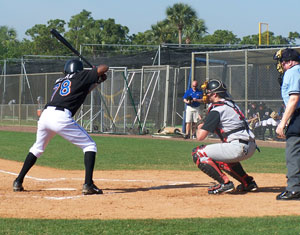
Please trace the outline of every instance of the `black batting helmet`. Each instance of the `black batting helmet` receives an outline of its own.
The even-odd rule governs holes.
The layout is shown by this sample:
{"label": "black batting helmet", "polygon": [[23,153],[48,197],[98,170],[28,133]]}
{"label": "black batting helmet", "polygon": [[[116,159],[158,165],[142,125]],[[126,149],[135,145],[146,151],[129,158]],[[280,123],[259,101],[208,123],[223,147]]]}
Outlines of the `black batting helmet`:
{"label": "black batting helmet", "polygon": [[83,64],[80,60],[74,59],[72,60],[68,60],[65,64],[64,69],[64,73],[67,74],[71,74],[79,72],[83,70]]}

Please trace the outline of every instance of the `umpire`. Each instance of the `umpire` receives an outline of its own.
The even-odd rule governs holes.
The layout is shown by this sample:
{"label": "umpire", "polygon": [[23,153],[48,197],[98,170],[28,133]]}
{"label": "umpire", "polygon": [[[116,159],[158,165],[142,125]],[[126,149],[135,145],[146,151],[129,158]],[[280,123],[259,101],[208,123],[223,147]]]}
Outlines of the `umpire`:
{"label": "umpire", "polygon": [[277,62],[277,69],[283,79],[279,79],[281,87],[281,94],[286,107],[286,109],[281,120],[281,121],[277,127],[276,132],[279,138],[286,138],[286,155],[287,177],[287,184],[286,191],[283,192],[276,197],[277,200],[300,200],[300,135],[300,64],[300,54],[296,50],[287,48],[287,49],[280,50],[275,53],[274,58]]}

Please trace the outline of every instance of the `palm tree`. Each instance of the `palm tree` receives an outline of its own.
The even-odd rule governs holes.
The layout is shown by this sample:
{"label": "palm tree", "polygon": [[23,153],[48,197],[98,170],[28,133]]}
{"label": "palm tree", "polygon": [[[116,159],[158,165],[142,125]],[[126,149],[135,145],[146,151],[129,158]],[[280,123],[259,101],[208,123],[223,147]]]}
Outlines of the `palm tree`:
{"label": "palm tree", "polygon": [[155,43],[160,43],[158,44],[165,43],[170,43],[175,41],[176,39],[174,32],[176,35],[176,28],[174,28],[174,26],[169,24],[169,22],[166,18],[165,20],[157,22],[157,24],[155,25],[151,25],[152,32]]}
{"label": "palm tree", "polygon": [[182,31],[185,26],[188,25],[192,24],[197,17],[196,11],[193,8],[186,4],[181,3],[177,3],[172,6],[173,7],[168,7],[166,11],[167,16],[170,22],[176,26],[178,30],[178,40],[180,46],[182,42]]}
{"label": "palm tree", "polygon": [[192,24],[188,25],[183,29],[183,33],[186,39],[186,43],[188,44],[187,42],[199,43],[204,35],[206,32],[207,34],[207,28],[205,25],[204,20],[200,19],[196,19]]}

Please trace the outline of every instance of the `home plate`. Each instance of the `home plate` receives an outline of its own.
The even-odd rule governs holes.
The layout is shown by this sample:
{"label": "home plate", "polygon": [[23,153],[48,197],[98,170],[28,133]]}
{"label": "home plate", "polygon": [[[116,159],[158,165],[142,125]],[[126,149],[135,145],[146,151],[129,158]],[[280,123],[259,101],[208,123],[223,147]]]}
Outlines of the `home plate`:
{"label": "home plate", "polygon": [[77,191],[77,189],[73,188],[48,188],[43,190],[52,191]]}

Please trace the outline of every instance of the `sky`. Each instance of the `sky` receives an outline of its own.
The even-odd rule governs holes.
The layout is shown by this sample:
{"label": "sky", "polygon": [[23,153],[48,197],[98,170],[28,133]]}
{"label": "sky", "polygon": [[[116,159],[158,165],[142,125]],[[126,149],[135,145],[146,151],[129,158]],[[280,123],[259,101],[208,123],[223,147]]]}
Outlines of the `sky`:
{"label": "sky", "polygon": [[7,26],[16,30],[18,35],[18,39],[21,40],[26,36],[24,32],[37,24],[43,24],[47,25],[47,21],[57,19],[61,19],[67,22],[75,15],[80,13],[84,9],[90,12],[94,20],[113,18],[116,23],[128,27],[130,35],[150,29],[152,25],[166,18],[166,11],[167,7],[172,6],[176,3],[181,2],[189,5],[196,11],[198,18],[203,19],[207,28],[208,33],[211,34],[218,29],[231,31],[239,38],[249,35],[258,34],[259,30],[259,22],[264,23],[262,31],[264,31],[267,23],[270,32],[271,30],[276,36],[280,35],[284,37],[288,37],[289,32],[300,32],[300,19],[298,11],[299,0],[289,0],[285,6],[284,1],[274,0],[196,0],[112,0],[106,1],[102,0],[0,0],[0,26]]}

